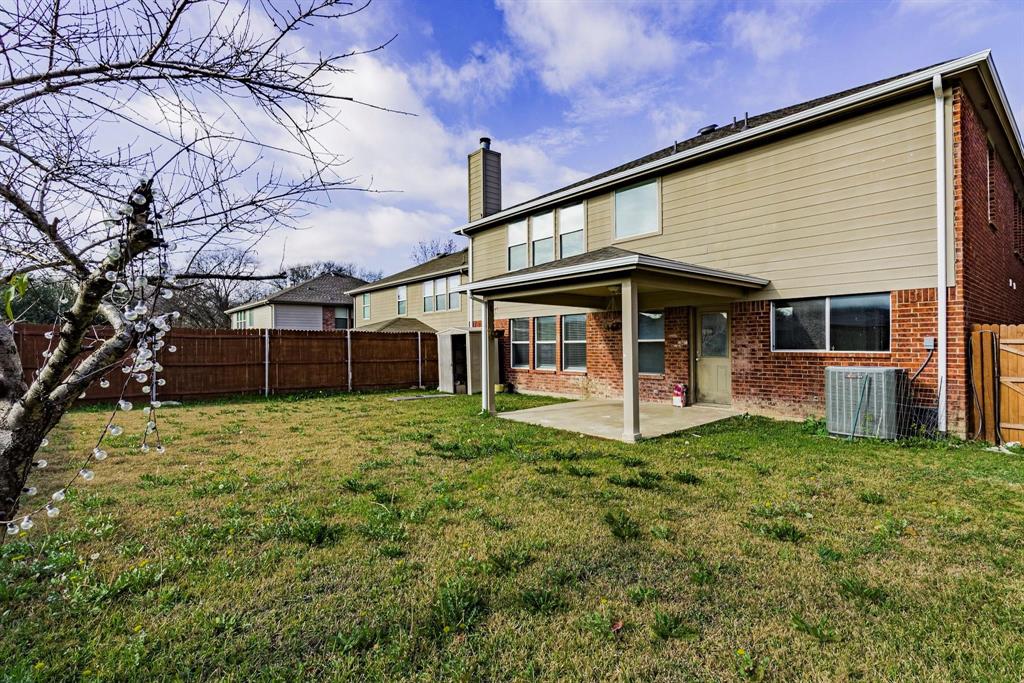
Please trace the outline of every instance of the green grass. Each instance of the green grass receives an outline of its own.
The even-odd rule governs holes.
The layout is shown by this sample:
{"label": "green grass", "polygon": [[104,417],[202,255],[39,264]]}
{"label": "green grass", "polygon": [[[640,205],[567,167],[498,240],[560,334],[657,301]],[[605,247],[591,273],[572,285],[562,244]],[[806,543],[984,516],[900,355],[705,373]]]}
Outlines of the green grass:
{"label": "green grass", "polygon": [[[92,482],[70,492],[57,519],[37,518],[35,530],[0,547],[0,681],[99,680],[645,680],[1021,680],[1024,669],[1024,459],[957,442],[895,444],[831,439],[809,426],[744,417],[636,445],[618,444],[481,416],[475,397],[389,403],[387,393],[236,400],[164,410],[160,427],[169,441],[165,455],[135,449],[143,416],[131,413]],[[31,481],[47,496],[78,464],[105,417],[97,410],[77,410],[50,437],[46,468]],[[539,406],[553,399],[500,395],[500,410]]]}

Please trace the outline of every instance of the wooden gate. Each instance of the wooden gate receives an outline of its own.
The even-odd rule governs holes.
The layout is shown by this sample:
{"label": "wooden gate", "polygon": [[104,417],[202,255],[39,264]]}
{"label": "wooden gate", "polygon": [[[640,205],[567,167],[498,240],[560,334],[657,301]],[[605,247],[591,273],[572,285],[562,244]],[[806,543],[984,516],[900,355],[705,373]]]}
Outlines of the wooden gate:
{"label": "wooden gate", "polygon": [[976,399],[972,401],[972,423],[976,432],[981,427],[980,436],[986,440],[994,443],[1005,442],[1024,442],[1024,325],[974,325],[971,331],[971,377]]}

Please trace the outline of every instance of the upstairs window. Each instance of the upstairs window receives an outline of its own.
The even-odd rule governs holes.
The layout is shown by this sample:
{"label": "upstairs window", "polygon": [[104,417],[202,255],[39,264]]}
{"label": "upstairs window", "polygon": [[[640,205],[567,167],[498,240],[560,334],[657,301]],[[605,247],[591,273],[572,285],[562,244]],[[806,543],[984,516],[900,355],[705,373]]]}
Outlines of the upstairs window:
{"label": "upstairs window", "polygon": [[578,314],[576,315],[566,315],[562,317],[562,364],[563,370],[574,371],[586,371],[586,314]]}
{"label": "upstairs window", "polygon": [[557,328],[555,316],[534,317],[534,363],[536,369],[556,369],[556,356]]}
{"label": "upstairs window", "polygon": [[370,293],[366,293],[361,295],[362,312],[362,320],[369,320],[371,316],[370,297]]}
{"label": "upstairs window", "polygon": [[772,349],[776,351],[858,351],[885,352],[890,350],[890,295],[885,293],[773,302],[772,308]]}
{"label": "upstairs window", "polygon": [[554,212],[549,212],[534,216],[530,219],[532,239],[532,262],[534,266],[553,261],[555,257],[554,224]]}
{"label": "upstairs window", "polygon": [[511,366],[514,368],[529,368],[529,332],[530,322],[528,318],[511,319]]}
{"label": "upstairs window", "polygon": [[448,309],[447,282],[446,278],[438,278],[433,281],[433,285],[435,296],[435,311],[441,311]]}
{"label": "upstairs window", "polygon": [[614,195],[614,208],[615,238],[620,240],[659,232],[659,212],[658,183],[657,180],[616,191]]}
{"label": "upstairs window", "polygon": [[664,315],[662,311],[652,311],[650,312],[640,312],[638,318],[638,369],[641,374],[664,374]]}
{"label": "upstairs window", "polygon": [[461,293],[454,290],[460,286],[460,275],[453,275],[448,277],[448,306],[449,310],[461,310]]}
{"label": "upstairs window", "polygon": [[528,222],[524,220],[518,222],[509,224],[507,228],[507,259],[509,271],[519,270],[528,266]]}
{"label": "upstairs window", "polygon": [[407,287],[404,285],[397,287],[397,309],[398,315],[405,315],[407,312]]}
{"label": "upstairs window", "polygon": [[580,254],[585,251],[584,230],[584,206],[583,203],[558,210],[560,259]]}
{"label": "upstairs window", "polygon": [[434,312],[434,283],[431,279],[423,283],[423,312]]}

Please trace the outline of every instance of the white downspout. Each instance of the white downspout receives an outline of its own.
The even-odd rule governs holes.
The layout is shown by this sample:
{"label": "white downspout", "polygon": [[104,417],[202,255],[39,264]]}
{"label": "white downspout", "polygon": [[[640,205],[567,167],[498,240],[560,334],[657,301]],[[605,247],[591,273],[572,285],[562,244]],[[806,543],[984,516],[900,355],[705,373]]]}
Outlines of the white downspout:
{"label": "white downspout", "polygon": [[947,432],[947,239],[946,210],[946,165],[945,126],[945,99],[941,74],[935,74],[932,83],[935,100],[935,127],[937,238],[937,320],[938,346],[937,363],[938,385],[938,405],[937,420],[938,432]]}

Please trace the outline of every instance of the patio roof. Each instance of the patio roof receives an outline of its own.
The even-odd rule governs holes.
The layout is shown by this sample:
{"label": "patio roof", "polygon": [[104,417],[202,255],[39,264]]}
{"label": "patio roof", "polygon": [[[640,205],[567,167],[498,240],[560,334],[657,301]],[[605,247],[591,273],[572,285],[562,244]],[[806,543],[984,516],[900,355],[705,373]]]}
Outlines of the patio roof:
{"label": "patio roof", "polygon": [[767,279],[687,263],[610,246],[593,251],[468,284],[464,288],[477,297],[496,300],[573,305],[584,307],[603,308],[619,282],[628,277],[635,280],[641,292],[668,291],[681,291],[721,298],[737,298],[747,291],[762,288],[770,283]]}

